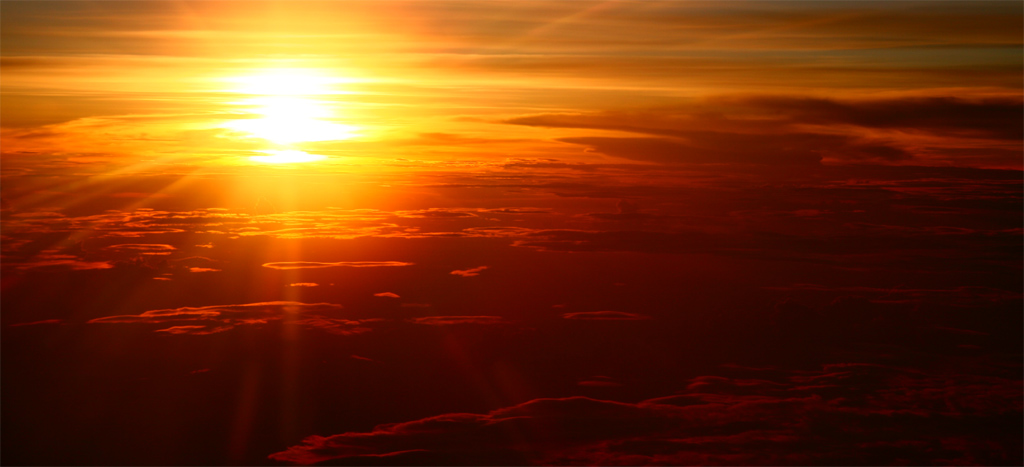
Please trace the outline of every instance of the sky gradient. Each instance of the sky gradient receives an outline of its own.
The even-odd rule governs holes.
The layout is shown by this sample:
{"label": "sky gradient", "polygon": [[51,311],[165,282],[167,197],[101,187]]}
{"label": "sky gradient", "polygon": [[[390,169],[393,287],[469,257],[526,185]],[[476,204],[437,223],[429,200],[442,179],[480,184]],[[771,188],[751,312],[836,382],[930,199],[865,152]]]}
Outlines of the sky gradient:
{"label": "sky gradient", "polygon": [[1024,107],[1024,6],[1019,2],[376,1],[6,1],[1,2],[2,258],[3,461],[4,465],[1016,465],[1024,461],[1022,354]]}

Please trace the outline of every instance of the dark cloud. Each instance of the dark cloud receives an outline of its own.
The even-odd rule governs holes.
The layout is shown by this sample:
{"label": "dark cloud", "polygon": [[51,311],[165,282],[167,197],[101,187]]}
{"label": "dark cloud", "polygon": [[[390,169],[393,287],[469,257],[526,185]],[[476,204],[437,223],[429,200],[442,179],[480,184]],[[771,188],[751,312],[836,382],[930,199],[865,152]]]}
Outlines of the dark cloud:
{"label": "dark cloud", "polygon": [[82,261],[71,255],[61,255],[49,254],[40,256],[31,261],[17,264],[18,269],[60,270],[75,270],[108,269],[112,268],[116,265],[109,261]]}
{"label": "dark cloud", "polygon": [[[748,145],[732,148],[717,146],[707,140],[708,146],[699,146],[683,139],[651,138],[583,137],[563,138],[559,141],[587,146],[596,151],[610,156],[633,160],[653,162],[665,164],[759,164],[816,165],[821,159],[821,152],[824,148],[831,147],[844,138],[839,137],[817,136],[795,141],[793,146],[776,147],[764,146],[763,140],[780,138],[773,136],[748,136],[721,134],[707,134],[703,136],[711,140],[747,140]],[[834,140],[824,145],[816,144],[806,139],[827,139]]]}
{"label": "dark cloud", "polygon": [[518,208],[503,208],[487,209],[483,211],[489,213],[512,214],[551,214],[554,212],[549,208],[537,208],[522,207]]}
{"label": "dark cloud", "polygon": [[426,145],[457,145],[480,144],[496,144],[520,142],[525,141],[521,139],[484,138],[472,137],[450,133],[420,133],[416,139],[404,141],[403,144]]}
{"label": "dark cloud", "polygon": [[165,244],[117,244],[105,247],[108,249],[121,252],[138,252],[143,255],[168,255],[173,251],[177,249],[173,246]]}
{"label": "dark cloud", "polygon": [[136,315],[123,315],[98,318],[87,321],[92,324],[155,324],[172,323],[175,325],[154,331],[172,334],[184,334],[203,335],[223,332],[240,326],[265,324],[272,321],[280,321],[315,328],[323,329],[333,333],[346,335],[369,331],[363,324],[369,320],[349,320],[329,317],[342,309],[341,305],[326,303],[306,303],[285,301],[241,304],[152,310]]}
{"label": "dark cloud", "polygon": [[888,128],[916,132],[942,133],[983,138],[992,138],[1018,141],[1024,138],[1024,104],[1020,99],[994,98],[969,100],[955,97],[915,97],[881,100],[847,101],[818,98],[790,97],[757,97],[744,100],[743,104],[752,106],[766,112],[781,113],[794,123],[822,125],[854,125],[869,128]]}
{"label": "dark cloud", "polygon": [[325,303],[308,304],[298,302],[277,301],[230,305],[226,305],[199,307],[185,307],[170,309],[151,310],[138,315],[132,315],[112,316],[90,320],[90,323],[160,323],[183,318],[187,319],[193,317],[215,317],[247,318],[297,312],[334,310],[341,309],[341,305]]}
{"label": "dark cloud", "polygon": [[488,266],[480,266],[478,267],[472,268],[464,270],[455,270],[450,272],[450,274],[459,276],[464,277],[469,277],[478,276],[483,270],[488,269]]}
{"label": "dark cloud", "polygon": [[475,217],[475,214],[471,212],[434,208],[436,209],[431,209],[415,211],[404,211],[395,213],[401,217],[435,219],[456,218]]}
{"label": "dark cloud", "polygon": [[[583,136],[563,138],[559,141],[588,146],[593,150],[614,157],[665,164],[779,164],[791,166],[814,165],[822,159],[890,163],[916,158],[926,162],[933,156],[960,158],[972,162],[984,153],[989,161],[1003,153],[1002,164],[1011,164],[1022,155],[1019,147],[1005,148],[1003,142],[1024,140],[1024,106],[1020,99],[998,98],[968,100],[945,96],[929,97],[904,97],[881,100],[838,100],[819,98],[777,96],[711,98],[684,106],[584,114],[547,114],[519,117],[504,122],[519,125],[561,128],[583,128],[620,131],[643,134],[645,138],[629,137]],[[873,130],[890,130],[927,135],[936,138],[926,148],[897,134],[882,136],[874,134]],[[949,137],[976,138],[976,144],[969,148]]]}
{"label": "dark cloud", "polygon": [[[289,439],[312,433],[349,433],[337,442],[293,449],[294,458],[329,464],[669,464],[810,464],[973,463],[1014,464],[1017,412],[999,414],[995,407],[1012,405],[1013,361],[983,377],[960,375],[994,352],[1019,352],[1019,274],[1019,172],[946,168],[850,166],[780,181],[728,176],[690,179],[654,170],[635,177],[526,181],[465,177],[478,185],[421,190],[449,194],[453,206],[473,205],[462,196],[484,195],[475,216],[439,221],[398,217],[389,212],[307,211],[229,219],[219,214],[162,212],[29,217],[32,227],[4,231],[5,313],[20,309],[11,322],[118,315],[119,325],[17,327],[11,335],[65,331],[112,335],[155,332],[151,345],[168,352],[187,340],[200,346],[185,369],[212,367],[211,380],[225,374],[203,345],[225,345],[261,333],[273,337],[277,327],[323,329],[305,334],[299,386],[309,401],[301,417],[326,421],[300,424]],[[224,273],[174,275],[174,282],[148,280],[119,306],[87,300],[114,283],[117,298],[136,274],[119,269],[80,271],[16,270],[33,253],[49,249],[81,261],[113,261],[111,229],[140,232],[189,217],[187,232],[150,233],[132,242],[175,245],[164,266],[149,258],[156,274],[183,266],[224,268]],[[508,427],[509,436],[483,433],[457,419],[443,421],[430,441],[369,428],[382,421],[410,420],[447,412],[479,413],[482,423]],[[599,403],[577,410],[555,401],[554,408],[498,417],[487,411],[533,399],[576,394],[625,401],[629,414],[605,415]],[[285,270],[260,267],[266,260],[397,259],[431,267]],[[272,305],[264,312],[226,305],[220,312],[204,304],[263,302],[279,298],[344,303],[349,311],[313,310],[290,314]],[[464,236],[407,238],[411,231],[370,230],[354,238],[317,237],[317,232],[341,232],[351,222],[383,222]],[[197,313],[145,317],[139,312],[179,305],[174,297],[194,297]],[[271,413],[249,455],[265,456],[279,427]],[[403,300],[434,304],[440,316],[371,294],[399,289]],[[451,278],[450,271],[487,263],[484,280]],[[649,213],[657,218],[627,226],[588,214],[602,211],[626,219]],[[634,318],[630,315],[578,310],[624,310],[654,317],[646,321],[585,321],[580,318]],[[356,422],[340,417],[339,394],[360,402]],[[811,370],[822,361],[885,363],[884,367],[833,366],[824,371]],[[773,368],[748,374],[736,369],[710,370],[719,362]],[[289,288],[288,283],[337,281],[345,287]],[[269,287],[243,288],[231,279],[240,272]],[[551,210],[543,215],[499,211],[516,205]],[[460,381],[454,355],[467,355],[466,378]],[[67,241],[72,225],[95,236]],[[350,358],[350,354],[371,356],[381,365]],[[179,385],[167,384],[168,392],[191,394]],[[137,375],[126,369],[117,376],[134,382]],[[205,406],[189,414],[206,421]],[[379,325],[362,317],[392,317]],[[546,414],[562,410],[569,421]],[[214,248],[192,247],[209,239]]]}
{"label": "dark cloud", "polygon": [[409,266],[414,264],[412,263],[393,261],[360,261],[338,262],[317,262],[298,261],[294,262],[276,262],[263,264],[263,267],[274,269],[309,269],[339,267],[354,267],[358,268],[371,267],[386,267]]}
{"label": "dark cloud", "polygon": [[499,226],[493,226],[491,227],[471,227],[462,230],[462,233],[467,236],[476,237],[516,237],[533,232],[534,229],[523,227]]}
{"label": "dark cloud", "polygon": [[214,266],[221,266],[221,262],[207,257],[199,256],[189,256],[191,257],[179,258],[171,258],[167,260],[168,265],[173,268],[186,270],[201,269],[215,269]]}
{"label": "dark cloud", "polygon": [[30,326],[37,325],[56,324],[60,324],[64,321],[60,319],[46,319],[48,320],[43,320],[30,322],[18,323],[7,325],[11,327]]}
{"label": "dark cloud", "polygon": [[1017,140],[1023,139],[1024,105],[1020,98],[996,98],[964,99],[952,96],[902,97],[887,99],[842,100],[799,96],[756,95],[735,97],[725,96],[714,97],[684,105],[629,111],[610,111],[588,114],[542,114],[508,119],[505,123],[532,126],[570,128],[590,128],[632,132],[660,136],[690,137],[715,126],[742,133],[761,132],[772,130],[796,131],[794,125],[814,125],[820,127],[846,125],[868,128],[898,129],[915,132],[953,134],[972,137]]}
{"label": "dark cloud", "polygon": [[233,328],[233,326],[215,326],[193,325],[178,325],[153,331],[175,335],[189,334],[194,335],[206,335],[213,334],[229,330]]}
{"label": "dark cloud", "polygon": [[365,324],[380,321],[379,319],[371,319],[353,320],[332,318],[310,314],[310,315],[294,321],[295,324],[301,325],[307,327],[320,329],[332,334],[347,336],[351,335],[362,334],[372,330]]}
{"label": "dark cloud", "polygon": [[607,376],[595,376],[578,382],[577,385],[587,387],[601,387],[610,388],[623,386],[623,384]]}
{"label": "dark cloud", "polygon": [[601,166],[593,164],[577,163],[570,163],[554,159],[530,159],[517,158],[507,160],[502,167],[508,169],[526,169],[530,170],[547,169],[561,169],[583,171],[593,171],[598,170]]}
{"label": "dark cloud", "polygon": [[[574,251],[578,252],[623,251],[664,254],[713,253],[728,256],[811,262],[823,264],[884,264],[888,267],[920,268],[924,265],[951,271],[962,271],[967,269],[988,270],[997,267],[1008,271],[1017,267],[1011,263],[1021,255],[1014,250],[1019,234],[1016,230],[980,231],[937,231],[931,228],[904,228],[889,230],[862,229],[852,224],[844,224],[843,230],[827,233],[810,234],[803,232],[786,233],[751,230],[730,232],[727,236],[709,232],[680,230],[675,232],[634,230],[622,231],[541,230],[528,233],[516,240],[513,245],[549,251]],[[970,254],[964,248],[974,249]]]}
{"label": "dark cloud", "polygon": [[[297,464],[360,462],[368,456],[401,455],[412,451],[439,464],[457,465],[501,455],[516,464],[655,465],[735,465],[853,464],[874,465],[904,462],[915,464],[1006,464],[1020,461],[1021,417],[1020,382],[1001,378],[979,378],[961,374],[936,374],[887,366],[851,363],[827,365],[818,371],[792,372],[776,381],[704,376],[693,379],[688,389],[679,394],[631,404],[580,397],[537,399],[484,414],[453,413],[402,423],[380,425],[370,432],[308,437],[302,444],[271,455],[270,459]],[[985,449],[995,438],[1002,449]],[[907,432],[915,433],[913,442],[905,442]]]}
{"label": "dark cloud", "polygon": [[656,253],[679,253],[693,251],[713,245],[721,245],[723,241],[699,232],[680,233],[660,232],[620,231],[614,232],[567,230],[534,231],[528,234],[526,239],[517,240],[513,245],[553,251],[632,251]]}
{"label": "dark cloud", "polygon": [[562,315],[564,319],[583,320],[606,320],[613,321],[636,320],[642,320],[649,319],[649,316],[633,313],[617,311],[595,311],[591,312],[576,312],[566,313]]}
{"label": "dark cloud", "polygon": [[617,206],[618,212],[614,213],[591,213],[587,215],[597,219],[620,221],[639,221],[656,218],[657,216],[653,214],[641,212],[639,203],[623,199],[618,202]]}
{"label": "dark cloud", "polygon": [[[150,235],[191,232],[219,235],[266,236],[281,238],[350,238],[371,234],[382,234],[395,226],[382,220],[396,217],[393,213],[370,210],[323,210],[315,212],[301,211],[273,214],[256,214],[245,212],[206,209],[190,211],[163,211],[148,209],[137,209],[130,211],[110,211],[74,216],[21,216],[10,222],[5,220],[5,224],[19,231],[59,231],[74,232],[91,231],[93,238],[137,238]],[[160,253],[158,246],[139,247],[109,245],[111,250],[125,253],[140,252]]]}
{"label": "dark cloud", "polygon": [[920,302],[925,301],[940,302],[960,306],[983,306],[1004,301],[1018,300],[1024,297],[1021,292],[982,286],[964,286],[945,288],[913,288],[900,285],[892,287],[842,286],[831,286],[807,283],[801,283],[785,286],[765,287],[773,290],[815,292],[831,294],[839,293],[844,294],[854,294],[869,297],[873,300],[892,301],[907,301]]}
{"label": "dark cloud", "polygon": [[[229,270],[255,264],[243,257],[227,263],[219,250],[252,238],[281,239],[460,238],[466,241],[511,239],[518,246],[550,251],[628,251],[652,253],[701,253],[835,264],[839,267],[877,265],[964,271],[1013,266],[1020,225],[1020,171],[947,167],[820,166],[811,172],[781,180],[734,172],[715,179],[693,178],[686,172],[661,172],[567,180],[541,177],[533,182],[467,177],[442,179],[479,182],[475,185],[446,185],[422,189],[456,197],[501,192],[497,206],[508,206],[505,190],[528,194],[522,208],[447,208],[441,212],[470,212],[475,215],[444,220],[397,216],[396,211],[333,209],[258,215],[222,210],[169,211],[141,210],[75,215],[44,211],[4,219],[4,267],[34,273],[121,267],[159,273],[192,267]],[[354,267],[356,262],[274,261],[271,268],[327,267],[336,263]],[[595,212],[609,209],[588,199],[619,199],[618,212]],[[195,259],[196,243],[206,240],[214,247],[200,253],[218,262]],[[130,245],[152,245],[144,247],[119,247],[123,235],[141,238]],[[151,258],[131,265],[137,256],[168,257],[167,265]],[[173,254],[152,256],[140,253],[169,251]],[[340,255],[333,258],[371,259]],[[44,254],[57,243],[62,247]]]}
{"label": "dark cloud", "polygon": [[[557,441],[572,443],[602,438],[607,433],[628,433],[637,429],[637,425],[657,424],[657,417],[648,417],[645,409],[629,404],[575,397],[564,399],[540,399],[485,414],[460,413],[437,416],[410,422],[380,425],[371,433],[352,433],[327,437],[309,437],[302,444],[271,455],[270,459],[298,464],[311,464],[330,459],[358,456],[391,454],[415,450],[445,453],[452,463],[462,464],[466,456],[474,459],[495,451],[513,454],[512,458],[525,460],[526,456],[515,448],[517,433],[521,436],[544,433],[535,429],[551,424],[553,429],[536,440],[522,439],[523,443],[533,441],[546,444]],[[468,445],[464,442],[470,439],[474,441]],[[468,453],[459,452],[466,448]]]}
{"label": "dark cloud", "polygon": [[410,319],[413,323],[420,324],[438,326],[450,325],[473,324],[504,324],[508,322],[500,316],[429,316]]}

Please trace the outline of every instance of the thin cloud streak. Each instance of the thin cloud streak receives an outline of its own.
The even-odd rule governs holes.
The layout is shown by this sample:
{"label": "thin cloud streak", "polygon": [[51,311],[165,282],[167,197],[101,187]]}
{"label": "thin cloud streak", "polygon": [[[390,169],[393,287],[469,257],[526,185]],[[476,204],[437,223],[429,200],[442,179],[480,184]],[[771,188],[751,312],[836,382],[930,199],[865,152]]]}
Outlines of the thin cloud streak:
{"label": "thin cloud streak", "polygon": [[449,274],[464,277],[473,277],[477,276],[484,270],[488,269],[488,266],[479,266],[479,267],[462,270],[455,270],[450,272]]}
{"label": "thin cloud streak", "polygon": [[415,265],[413,263],[394,261],[361,261],[339,262],[306,262],[282,262],[264,263],[263,267],[288,270],[293,269],[310,269],[340,267],[352,267],[356,268],[375,267],[398,267]]}
{"label": "thin cloud streak", "polygon": [[176,335],[184,334],[199,335],[208,335],[223,332],[243,326],[257,326],[275,322],[282,322],[312,328],[319,328],[331,333],[345,335],[364,333],[370,330],[365,324],[376,320],[352,320],[334,317],[343,307],[337,304],[327,303],[306,303],[291,301],[275,301],[240,304],[174,308],[147,311],[137,315],[122,315],[97,318],[89,320],[88,324],[152,324],[175,323],[175,325],[167,328],[158,329],[154,331]]}

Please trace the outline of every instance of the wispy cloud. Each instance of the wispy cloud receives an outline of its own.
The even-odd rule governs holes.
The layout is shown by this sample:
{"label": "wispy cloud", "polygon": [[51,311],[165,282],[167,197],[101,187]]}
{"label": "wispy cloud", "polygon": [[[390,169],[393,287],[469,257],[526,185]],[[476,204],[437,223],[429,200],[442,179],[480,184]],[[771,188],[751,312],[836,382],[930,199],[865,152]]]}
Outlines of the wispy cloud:
{"label": "wispy cloud", "polygon": [[51,269],[80,270],[103,269],[109,269],[114,267],[114,263],[107,261],[82,261],[72,256],[66,255],[46,255],[40,257],[33,261],[18,264],[17,269]]}
{"label": "wispy cloud", "polygon": [[169,255],[173,251],[177,249],[174,246],[165,244],[115,244],[104,248],[116,251],[137,252],[143,255]]}
{"label": "wispy cloud", "polygon": [[[273,460],[305,465],[331,461],[367,463],[371,457],[394,456],[404,464],[493,464],[498,458],[524,465],[577,463],[589,465],[652,464],[685,465],[755,465],[832,464],[841,459],[867,465],[895,457],[922,464],[934,464],[953,458],[959,464],[1001,464],[1014,454],[980,448],[985,442],[973,436],[971,425],[956,421],[967,419],[985,423],[1020,416],[1019,383],[1008,378],[979,378],[964,374],[932,373],[879,365],[851,363],[828,365],[817,371],[791,372],[775,380],[731,378],[711,375],[693,378],[687,388],[674,395],[627,403],[580,397],[537,399],[485,413],[450,413],[407,422],[379,425],[372,431],[308,437],[303,443],[269,456]],[[900,433],[919,433],[915,443],[900,442]],[[840,430],[822,432],[819,425],[844,427]],[[1006,433],[997,437],[1007,442],[1015,435]],[[508,432],[528,436],[528,444]],[[849,430],[856,430],[858,437],[849,437]]]}
{"label": "wispy cloud", "polygon": [[357,268],[372,267],[389,267],[410,266],[415,263],[392,261],[362,261],[340,262],[308,262],[301,261],[297,262],[276,262],[263,264],[263,267],[274,269],[297,269],[320,268],[343,267],[353,267]]}
{"label": "wispy cloud", "polygon": [[220,269],[210,268],[200,267],[189,267],[188,270],[193,273],[208,272],[218,272],[222,270]]}
{"label": "wispy cloud", "polygon": [[[965,158],[962,163],[978,164],[980,155],[989,154],[985,160],[996,166],[1012,165],[1021,157],[1019,143],[1024,137],[1022,112],[1024,105],[1019,97],[988,97],[965,99],[942,94],[934,96],[879,99],[844,100],[793,96],[722,96],[684,105],[627,111],[612,111],[584,114],[544,114],[519,117],[505,121],[512,124],[552,128],[583,128],[634,133],[644,137],[602,136],[576,136],[560,138],[564,142],[588,146],[595,151],[619,158],[668,164],[733,164],[814,165],[821,161],[851,162],[939,164]],[[978,154],[970,155],[956,149],[972,146]],[[730,109],[727,117],[715,109]]]}
{"label": "wispy cloud", "polygon": [[438,326],[447,325],[476,324],[504,324],[508,322],[500,316],[429,316],[410,319],[417,324],[421,324]]}
{"label": "wispy cloud", "polygon": [[60,319],[49,319],[43,320],[30,322],[18,323],[7,325],[13,327],[28,326],[41,325],[56,324],[60,324],[64,321]]}
{"label": "wispy cloud", "polygon": [[488,268],[488,266],[479,266],[479,267],[463,270],[454,270],[449,274],[465,277],[469,277],[478,276],[480,272]]}
{"label": "wispy cloud", "polygon": [[650,319],[650,317],[645,315],[633,313],[617,311],[594,311],[592,312],[578,312],[566,313],[562,315],[564,319],[583,320],[613,320],[617,321],[630,320],[641,320]]}
{"label": "wispy cloud", "polygon": [[274,321],[296,324],[307,327],[320,328],[336,334],[351,334],[369,331],[363,324],[373,320],[353,320],[331,317],[342,309],[341,305],[326,303],[307,303],[288,301],[276,301],[241,304],[151,310],[137,315],[121,315],[98,318],[87,321],[92,324],[151,324],[174,323],[171,327],[155,330],[171,334],[186,334],[203,335],[217,333],[233,329],[240,326],[265,324]]}

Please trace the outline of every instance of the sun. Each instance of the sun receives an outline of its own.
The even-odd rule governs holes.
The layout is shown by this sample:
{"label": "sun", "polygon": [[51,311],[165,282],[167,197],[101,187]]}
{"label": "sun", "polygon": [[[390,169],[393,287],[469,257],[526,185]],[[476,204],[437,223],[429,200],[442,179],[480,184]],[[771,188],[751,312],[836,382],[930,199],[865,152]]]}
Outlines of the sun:
{"label": "sun", "polygon": [[326,104],[313,98],[305,97],[275,95],[248,99],[243,103],[249,106],[251,114],[254,118],[236,120],[225,124],[226,128],[243,132],[253,137],[263,139],[281,145],[298,143],[349,139],[355,136],[356,127],[332,122],[327,119],[333,116]]}
{"label": "sun", "polygon": [[250,96],[234,104],[246,107],[247,117],[223,123],[220,127],[242,133],[245,139],[262,139],[279,147],[262,151],[272,155],[250,157],[251,161],[276,163],[289,162],[307,162],[324,159],[324,156],[311,155],[289,146],[299,143],[350,139],[357,136],[358,127],[331,121],[337,117],[330,103],[322,98],[327,95],[346,93],[335,88],[337,84],[345,81],[304,70],[271,70],[256,74],[228,79],[233,83],[232,92]]}

